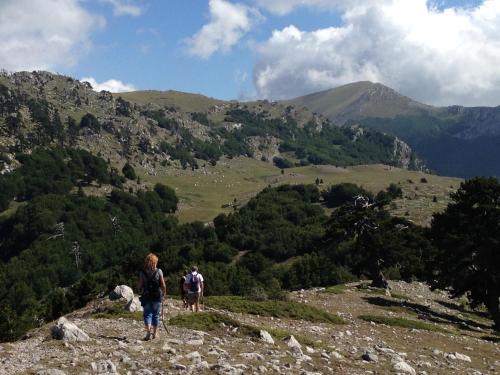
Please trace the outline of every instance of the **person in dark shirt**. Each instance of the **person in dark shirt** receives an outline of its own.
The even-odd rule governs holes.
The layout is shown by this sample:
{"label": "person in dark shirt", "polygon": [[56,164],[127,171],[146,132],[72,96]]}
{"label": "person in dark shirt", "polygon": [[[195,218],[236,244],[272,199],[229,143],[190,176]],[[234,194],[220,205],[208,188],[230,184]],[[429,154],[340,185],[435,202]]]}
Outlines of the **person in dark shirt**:
{"label": "person in dark shirt", "polygon": [[188,307],[187,292],[185,289],[184,285],[186,282],[186,278],[188,274],[188,270],[186,269],[185,269],[179,281],[180,295],[183,302],[183,305],[186,310]]}
{"label": "person in dark shirt", "polygon": [[157,329],[159,324],[162,301],[166,294],[166,286],[163,275],[162,270],[157,267],[158,261],[158,257],[151,253],[146,258],[144,269],[140,272],[139,287],[141,294],[140,300],[143,307],[143,316],[146,333],[144,340],[146,341],[157,338]]}

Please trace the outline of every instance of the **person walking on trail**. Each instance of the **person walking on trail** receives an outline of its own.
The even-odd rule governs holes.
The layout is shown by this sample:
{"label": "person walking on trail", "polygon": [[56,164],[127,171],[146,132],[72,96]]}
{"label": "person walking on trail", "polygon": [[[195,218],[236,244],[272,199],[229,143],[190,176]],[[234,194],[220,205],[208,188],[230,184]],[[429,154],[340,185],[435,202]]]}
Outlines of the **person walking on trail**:
{"label": "person walking on trail", "polygon": [[151,253],[146,258],[144,268],[140,273],[139,286],[141,293],[140,301],[143,308],[143,316],[146,333],[144,340],[146,341],[157,338],[157,331],[160,319],[160,314],[162,306],[162,301],[166,294],[166,286],[162,271],[161,269],[157,268],[158,261],[158,257]]}
{"label": "person walking on trail", "polygon": [[196,312],[200,311],[200,301],[203,296],[204,288],[204,280],[202,275],[198,271],[198,266],[193,266],[190,273],[187,275],[185,284],[184,285],[185,290],[187,293],[187,298],[189,306],[192,312]]}
{"label": "person walking on trail", "polygon": [[184,270],[179,282],[180,294],[181,298],[183,302],[183,306],[186,310],[189,307],[187,297],[187,292],[184,285],[185,285],[188,273],[189,273],[187,269]]}

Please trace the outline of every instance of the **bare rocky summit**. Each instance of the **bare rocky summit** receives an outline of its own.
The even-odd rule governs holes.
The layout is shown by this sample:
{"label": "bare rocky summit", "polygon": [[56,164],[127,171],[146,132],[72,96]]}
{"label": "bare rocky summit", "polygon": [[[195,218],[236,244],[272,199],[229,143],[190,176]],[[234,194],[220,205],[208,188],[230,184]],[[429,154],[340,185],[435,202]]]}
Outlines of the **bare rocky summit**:
{"label": "bare rocky summit", "polygon": [[[143,328],[139,313],[121,313],[114,316],[100,314],[111,302],[107,299],[95,301],[84,308],[66,316],[67,320],[86,333],[91,338],[87,341],[56,340],[50,335],[54,322],[33,331],[22,341],[0,344],[0,374],[237,374],[447,374],[460,374],[475,375],[500,373],[500,346],[498,338],[491,330],[491,323],[482,313],[463,309],[443,292],[431,292],[425,284],[417,283],[391,282],[391,296],[387,296],[378,289],[371,289],[360,283],[327,289],[321,288],[290,293],[290,299],[335,313],[344,319],[345,324],[314,323],[306,321],[215,310],[207,306],[203,316],[216,312],[243,324],[261,328],[260,334],[254,337],[246,335],[242,328],[221,323],[217,331],[180,327],[168,324],[168,333],[162,327],[159,338],[148,342],[142,341]],[[180,301],[169,299],[166,305],[168,319],[179,316],[189,317],[193,315],[182,309]],[[393,322],[415,322],[417,328],[399,327]],[[386,324],[374,322],[376,317],[387,319]],[[279,337],[285,332],[290,335]]]}

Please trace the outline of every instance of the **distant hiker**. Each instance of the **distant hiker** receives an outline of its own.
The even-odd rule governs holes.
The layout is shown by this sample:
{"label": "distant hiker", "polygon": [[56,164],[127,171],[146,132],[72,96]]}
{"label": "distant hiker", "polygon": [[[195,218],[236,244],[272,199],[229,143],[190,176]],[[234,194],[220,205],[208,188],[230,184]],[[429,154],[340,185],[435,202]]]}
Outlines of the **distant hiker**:
{"label": "distant hiker", "polygon": [[193,266],[190,273],[187,275],[185,283],[184,288],[187,293],[187,298],[189,306],[192,312],[196,312],[200,311],[200,300],[202,299],[204,290],[204,280],[202,275],[198,271],[198,266]]}
{"label": "distant hiker", "polygon": [[183,306],[186,310],[188,307],[188,303],[187,294],[188,296],[187,290],[186,290],[184,285],[185,285],[188,273],[189,273],[187,269],[185,269],[179,281],[180,295],[183,302]]}
{"label": "distant hiker", "polygon": [[162,270],[158,268],[157,269],[158,257],[151,253],[146,258],[144,268],[140,273],[139,286],[141,293],[140,301],[144,310],[143,315],[146,332],[145,341],[157,338],[157,330],[160,319],[160,315],[163,299],[166,294],[166,286],[163,275]]}

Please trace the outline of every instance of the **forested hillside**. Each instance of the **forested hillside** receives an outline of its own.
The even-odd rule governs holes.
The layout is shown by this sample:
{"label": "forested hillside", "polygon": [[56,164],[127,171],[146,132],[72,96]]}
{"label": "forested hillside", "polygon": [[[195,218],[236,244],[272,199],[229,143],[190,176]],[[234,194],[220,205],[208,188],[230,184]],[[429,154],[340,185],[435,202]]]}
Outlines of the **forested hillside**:
{"label": "forested hillside", "polygon": [[205,163],[215,164],[223,156],[229,157],[244,156],[273,163],[274,158],[286,159],[291,165],[316,164],[354,165],[370,163],[381,163],[408,168],[421,168],[416,155],[403,143],[393,137],[355,126],[335,127],[325,118],[313,114],[309,111],[266,101],[246,103],[217,101],[197,95],[179,93],[139,92],[114,96],[105,91],[95,92],[89,83],[45,72],[21,72],[12,74],[0,73],[0,170],[10,170],[16,166],[15,153],[32,151],[37,147],[55,146],[78,147],[122,165],[126,161],[146,169],[148,174],[155,175],[171,168],[197,169]]}
{"label": "forested hillside", "polygon": [[301,97],[285,102],[297,106],[303,106],[330,119],[334,123],[340,125],[352,125],[357,124],[396,136],[410,145],[430,169],[441,175],[464,177],[468,178],[485,175],[500,176],[500,107],[464,107],[460,106],[434,107],[417,102],[396,92],[392,89],[381,84],[368,82],[358,82]]}

